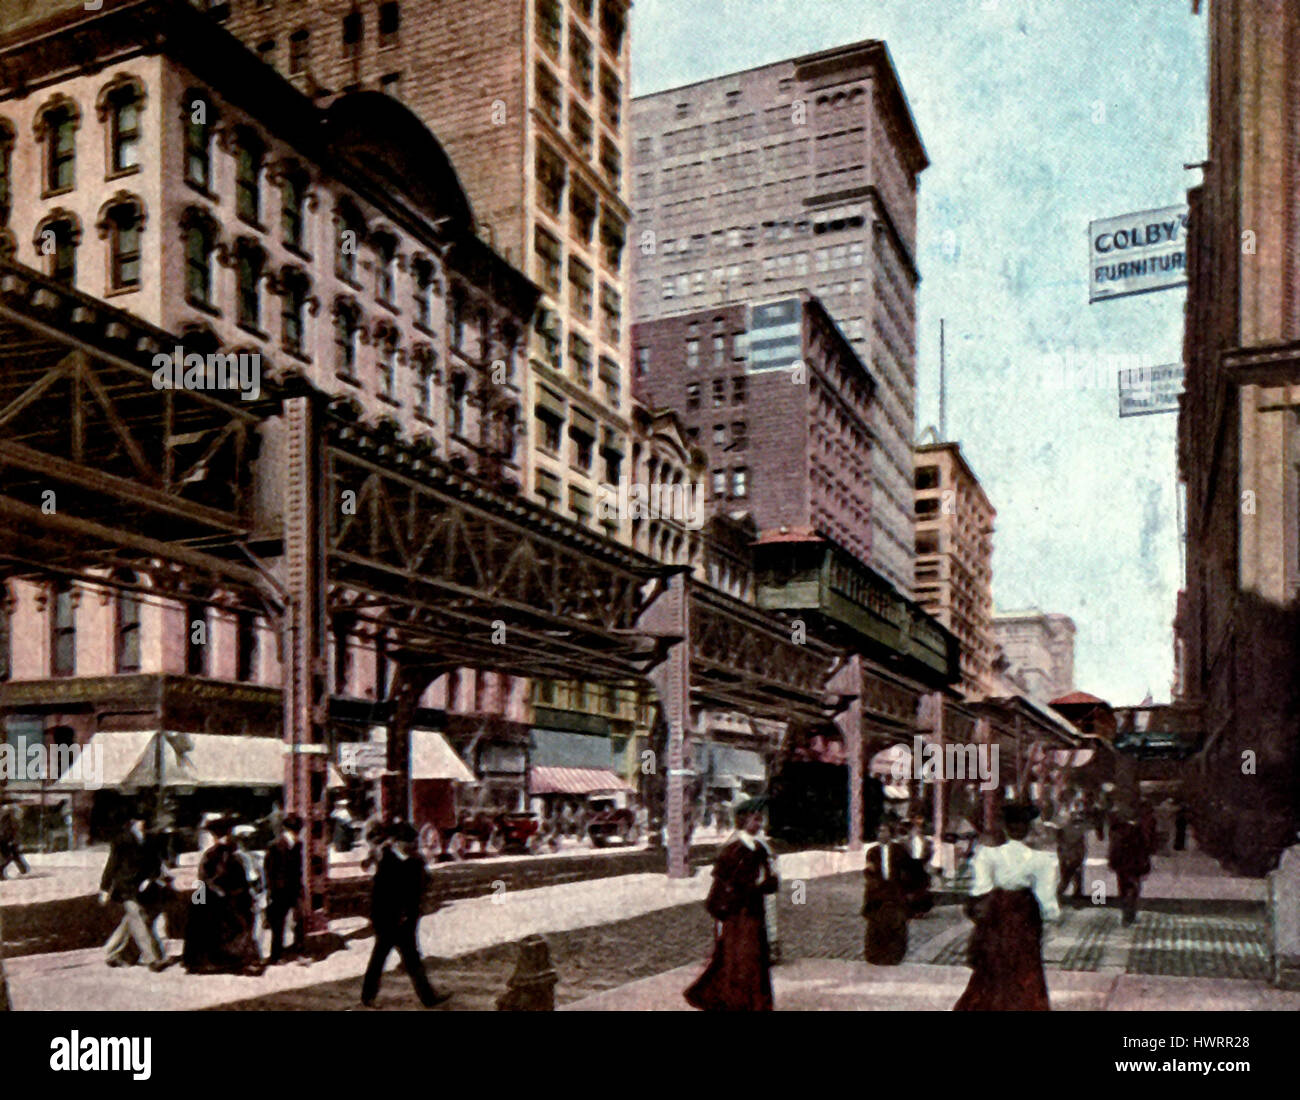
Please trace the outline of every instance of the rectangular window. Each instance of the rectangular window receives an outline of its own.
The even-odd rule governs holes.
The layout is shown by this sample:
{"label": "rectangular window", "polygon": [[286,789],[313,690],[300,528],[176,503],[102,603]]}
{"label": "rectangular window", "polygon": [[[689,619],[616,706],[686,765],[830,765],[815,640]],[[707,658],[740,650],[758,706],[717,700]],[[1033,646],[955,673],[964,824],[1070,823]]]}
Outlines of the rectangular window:
{"label": "rectangular window", "polygon": [[256,679],[258,651],[258,635],[255,616],[251,612],[240,611],[236,620],[236,647],[237,663],[236,678],[242,682],[250,682]]}
{"label": "rectangular window", "polygon": [[535,77],[538,101],[545,117],[558,129],[563,126],[563,98],[559,79],[554,75],[546,64],[539,60],[535,69]]}
{"label": "rectangular window", "polygon": [[736,405],[741,405],[745,403],[746,399],[746,378],[743,376],[735,376],[732,381],[732,403]]}
{"label": "rectangular window", "polygon": [[290,51],[289,68],[290,74],[299,74],[306,70],[309,60],[309,32],[303,28],[292,34],[290,40]]}
{"label": "rectangular window", "polygon": [[742,498],[746,497],[748,488],[748,472],[746,467],[736,467],[732,473],[732,495],[738,498]]}
{"label": "rectangular window", "polygon": [[597,216],[596,203],[596,196],[585,188],[575,185],[571,192],[571,229],[574,236],[584,243],[591,243]]}
{"label": "rectangular window", "polygon": [[711,489],[711,494],[716,498],[720,498],[725,497],[727,488],[727,478],[726,471],[720,470],[716,470],[712,472]]}
{"label": "rectangular window", "polygon": [[123,172],[139,165],[139,98],[135,87],[129,87],[116,94],[112,103],[112,171]]}
{"label": "rectangular window", "polygon": [[651,354],[649,347],[645,346],[636,347],[635,354],[636,369],[638,377],[644,377],[648,375],[649,371]]}
{"label": "rectangular window", "polygon": [[559,216],[562,210],[565,181],[565,169],[562,161],[552,152],[544,147],[540,147],[537,154],[536,169],[537,196],[539,202],[545,210],[554,216]]}
{"label": "rectangular window", "polygon": [[236,157],[236,212],[241,219],[256,224],[260,219],[260,181],[262,169],[263,149],[260,141],[252,134],[243,134],[240,139]]}
{"label": "rectangular window", "polygon": [[585,157],[590,157],[594,149],[593,126],[591,116],[579,106],[572,104],[570,108],[570,134],[574,144]]}
{"label": "rectangular window", "polygon": [[400,15],[399,4],[393,0],[381,4],[379,11],[379,43],[381,48],[387,48],[397,44],[400,30]]}
{"label": "rectangular window", "polygon": [[614,288],[602,282],[601,291],[601,312],[602,334],[609,343],[616,345],[621,341],[621,297]]}
{"label": "rectangular window", "polygon": [[547,409],[537,408],[536,413],[540,434],[540,443],[543,449],[552,455],[558,457],[562,442],[562,436],[563,424],[561,419]]}
{"label": "rectangular window", "polygon": [[133,592],[121,591],[116,596],[116,633],[115,672],[120,673],[135,673],[141,670],[141,601],[139,595]]}
{"label": "rectangular window", "polygon": [[688,410],[694,410],[700,407],[700,383],[689,383],[686,388],[686,403]]}
{"label": "rectangular window", "polygon": [[715,379],[712,384],[712,395],[713,407],[717,408],[726,405],[726,393],[725,380],[721,379]]}
{"label": "rectangular window", "polygon": [[344,57],[351,58],[359,55],[363,32],[363,21],[362,12],[354,10],[343,17],[342,24],[342,53]]}
{"label": "rectangular window", "polygon": [[55,591],[51,609],[51,676],[56,677],[74,676],[76,669],[76,610],[77,596],[71,588],[61,584]]}
{"label": "rectangular window", "polygon": [[575,85],[587,96],[591,96],[593,89],[594,67],[592,57],[592,47],[585,35],[574,26],[570,26],[570,44],[569,48],[570,72]]}
{"label": "rectangular window", "polygon": [[538,40],[552,57],[559,58],[562,32],[562,18],[558,0],[538,0],[536,11],[536,35]]}
{"label": "rectangular window", "polygon": [[281,226],[284,243],[293,248],[302,250],[304,237],[304,223],[306,196],[306,181],[300,173],[290,172],[283,179],[281,193]]}
{"label": "rectangular window", "polygon": [[544,289],[553,294],[559,294],[561,287],[561,246],[559,240],[539,227],[535,233],[535,248],[537,259],[537,271],[539,280]]}
{"label": "rectangular window", "polygon": [[185,605],[185,615],[186,673],[193,676],[207,676],[209,672],[209,656],[208,635],[210,631],[207,605],[197,602],[190,602]]}
{"label": "rectangular window", "polygon": [[585,264],[571,256],[569,264],[570,309],[582,318],[591,318],[593,304],[592,295],[592,272]]}
{"label": "rectangular window", "polygon": [[47,191],[60,191],[72,188],[74,184],[75,146],[76,123],[70,110],[66,108],[56,108],[45,113],[45,123],[48,129],[47,144]]}
{"label": "rectangular window", "polygon": [[602,66],[601,75],[602,105],[602,115],[605,121],[612,129],[617,130],[621,120],[622,98],[622,85],[614,70],[607,66]]}

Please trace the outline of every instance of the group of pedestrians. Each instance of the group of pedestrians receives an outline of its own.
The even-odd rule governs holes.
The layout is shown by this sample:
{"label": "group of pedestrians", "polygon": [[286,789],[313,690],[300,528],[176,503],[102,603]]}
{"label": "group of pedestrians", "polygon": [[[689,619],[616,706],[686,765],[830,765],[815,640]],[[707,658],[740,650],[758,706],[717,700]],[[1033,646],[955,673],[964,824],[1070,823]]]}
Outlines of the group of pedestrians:
{"label": "group of pedestrians", "polygon": [[[970,860],[972,879],[965,911],[973,926],[967,952],[972,977],[954,1009],[961,1011],[1048,1010],[1049,1000],[1042,958],[1043,924],[1059,921],[1066,896],[1085,897],[1086,829],[1092,818],[1082,805],[1064,813],[1055,824],[1057,853],[1032,848],[1027,842],[1040,810],[1028,802],[1003,805],[1001,834],[985,834]],[[737,831],[718,856],[705,906],[715,923],[715,949],[705,971],[684,993],[689,1004],[704,1010],[759,1011],[772,1009],[771,962],[765,903],[779,888],[772,852],[759,837],[767,800],[759,797],[736,807]],[[885,818],[864,857],[864,957],[874,965],[899,965],[907,954],[909,922],[933,906],[924,846],[900,824]],[[1151,870],[1150,853],[1155,850],[1154,821],[1144,803],[1118,804],[1109,817],[1109,866],[1116,873],[1125,925],[1134,923],[1142,878]]]}
{"label": "group of pedestrians", "polygon": [[[227,973],[255,975],[285,959],[284,932],[291,919],[294,930],[292,953],[303,948],[301,819],[292,813],[280,819],[277,835],[261,859],[251,848],[252,827],[237,827],[233,818],[220,818],[206,824],[212,841],[201,854],[187,908],[181,962],[189,973]],[[145,814],[137,813],[111,848],[101,881],[100,903],[121,905],[124,915],[105,946],[106,962],[113,968],[140,963],[157,972],[168,965],[166,949],[155,928],[169,898],[174,896],[171,873],[164,862],[161,838],[148,834]],[[264,927],[270,930],[270,956],[264,960],[260,941]]]}

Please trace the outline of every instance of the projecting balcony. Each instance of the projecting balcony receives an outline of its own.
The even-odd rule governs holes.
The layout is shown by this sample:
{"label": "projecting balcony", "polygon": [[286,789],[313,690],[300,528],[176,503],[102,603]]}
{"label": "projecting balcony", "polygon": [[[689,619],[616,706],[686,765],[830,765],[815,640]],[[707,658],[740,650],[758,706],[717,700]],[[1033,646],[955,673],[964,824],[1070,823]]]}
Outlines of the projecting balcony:
{"label": "projecting balcony", "polygon": [[813,534],[781,534],[770,531],[755,543],[756,596],[760,609],[783,612],[809,620],[809,634],[830,634],[836,642],[935,686],[960,680],[959,647],[956,637],[919,606],[903,596],[878,573],[829,540]]}

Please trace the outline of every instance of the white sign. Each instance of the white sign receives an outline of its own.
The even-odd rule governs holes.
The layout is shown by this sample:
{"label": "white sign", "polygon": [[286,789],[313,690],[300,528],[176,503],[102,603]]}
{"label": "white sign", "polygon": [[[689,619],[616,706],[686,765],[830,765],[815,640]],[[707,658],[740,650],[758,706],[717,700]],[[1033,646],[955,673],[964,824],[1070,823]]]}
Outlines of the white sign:
{"label": "white sign", "polygon": [[1090,303],[1187,285],[1186,245],[1189,207],[1184,204],[1094,221],[1089,226],[1090,256]]}
{"label": "white sign", "polygon": [[1126,417],[1178,411],[1180,394],[1184,391],[1184,364],[1178,363],[1152,367],[1123,370],[1119,372],[1119,417]]}

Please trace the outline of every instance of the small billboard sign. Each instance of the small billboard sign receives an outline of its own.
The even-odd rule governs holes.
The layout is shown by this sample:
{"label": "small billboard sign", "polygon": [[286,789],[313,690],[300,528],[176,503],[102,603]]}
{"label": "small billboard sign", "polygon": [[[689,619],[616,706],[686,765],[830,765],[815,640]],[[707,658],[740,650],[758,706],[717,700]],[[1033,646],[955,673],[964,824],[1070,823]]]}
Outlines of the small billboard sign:
{"label": "small billboard sign", "polygon": [[1189,206],[1183,204],[1094,221],[1089,225],[1090,271],[1090,303],[1187,285],[1187,235]]}
{"label": "small billboard sign", "polygon": [[1178,411],[1179,400],[1184,384],[1184,366],[1180,363],[1124,370],[1119,371],[1119,417],[1128,417]]}

